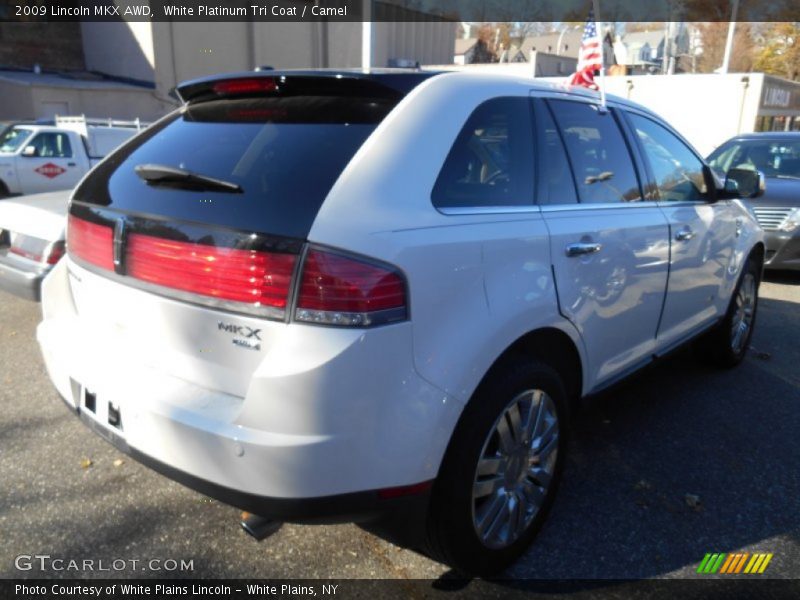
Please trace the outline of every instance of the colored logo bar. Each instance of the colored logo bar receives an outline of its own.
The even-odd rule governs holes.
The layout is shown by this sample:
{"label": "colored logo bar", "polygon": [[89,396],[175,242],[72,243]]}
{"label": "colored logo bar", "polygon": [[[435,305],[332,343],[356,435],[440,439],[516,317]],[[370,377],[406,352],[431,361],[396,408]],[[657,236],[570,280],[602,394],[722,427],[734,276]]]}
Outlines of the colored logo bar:
{"label": "colored logo bar", "polygon": [[704,557],[697,569],[697,573],[704,574],[760,574],[764,573],[773,556],[773,553],[746,553],[707,553]]}

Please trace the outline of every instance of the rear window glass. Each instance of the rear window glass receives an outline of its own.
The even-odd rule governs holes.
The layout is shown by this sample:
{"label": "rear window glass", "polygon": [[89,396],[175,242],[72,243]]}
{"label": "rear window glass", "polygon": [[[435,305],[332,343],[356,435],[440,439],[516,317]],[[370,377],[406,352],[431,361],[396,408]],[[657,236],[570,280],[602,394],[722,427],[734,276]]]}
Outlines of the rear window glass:
{"label": "rear window glass", "polygon": [[542,105],[543,110],[536,111],[540,121],[540,145],[544,150],[543,155],[544,163],[543,176],[546,192],[545,197],[539,199],[539,203],[552,205],[573,204],[578,202],[575,184],[569,163],[560,134],[550,112],[546,106]]}
{"label": "rear window glass", "polygon": [[[264,233],[301,238],[306,236],[323,201],[333,184],[360,146],[394,105],[394,101],[381,98],[318,96],[225,99],[191,105],[147,130],[102,163],[75,193],[77,200],[117,209]],[[135,173],[135,167],[144,164],[164,165],[240,185],[241,194],[148,184]]]}

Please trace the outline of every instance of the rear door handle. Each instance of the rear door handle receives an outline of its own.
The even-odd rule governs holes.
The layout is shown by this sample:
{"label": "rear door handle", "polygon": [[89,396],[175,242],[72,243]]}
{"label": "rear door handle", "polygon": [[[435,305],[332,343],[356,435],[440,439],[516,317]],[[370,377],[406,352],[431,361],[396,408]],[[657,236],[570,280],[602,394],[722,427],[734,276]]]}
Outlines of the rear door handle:
{"label": "rear door handle", "polygon": [[578,242],[566,246],[565,251],[567,257],[573,257],[592,254],[598,252],[602,249],[602,245],[598,243],[588,242]]}
{"label": "rear door handle", "polygon": [[69,162],[66,164],[70,167],[75,167],[76,165],[76,163],[74,162]]}
{"label": "rear door handle", "polygon": [[675,237],[676,241],[688,241],[694,238],[696,234],[689,227],[685,227],[676,233]]}

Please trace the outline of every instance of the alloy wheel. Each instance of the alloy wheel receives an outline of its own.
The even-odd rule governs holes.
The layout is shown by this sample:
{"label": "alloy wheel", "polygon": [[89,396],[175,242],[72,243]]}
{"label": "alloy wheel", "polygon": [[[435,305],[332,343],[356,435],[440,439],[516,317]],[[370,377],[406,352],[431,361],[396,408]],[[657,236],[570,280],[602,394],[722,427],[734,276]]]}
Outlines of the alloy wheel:
{"label": "alloy wheel", "polygon": [[558,416],[553,400],[542,390],[535,389],[522,392],[510,402],[494,424],[484,444],[476,470],[472,491],[473,524],[478,537],[485,546],[496,549],[504,548],[514,543],[527,529],[542,506],[554,474],[557,458],[559,434]]}
{"label": "alloy wheel", "polygon": [[745,274],[736,296],[734,313],[731,328],[731,348],[737,354],[741,353],[747,341],[749,332],[752,326],[755,313],[756,293],[756,281],[755,277],[752,273],[748,272]]}

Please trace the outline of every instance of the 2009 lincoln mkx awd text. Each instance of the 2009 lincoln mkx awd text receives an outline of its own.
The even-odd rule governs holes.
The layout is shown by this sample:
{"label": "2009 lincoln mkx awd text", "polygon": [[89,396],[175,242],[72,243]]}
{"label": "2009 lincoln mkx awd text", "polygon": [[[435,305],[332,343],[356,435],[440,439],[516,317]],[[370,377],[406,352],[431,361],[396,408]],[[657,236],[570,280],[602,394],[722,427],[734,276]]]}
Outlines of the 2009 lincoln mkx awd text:
{"label": "2009 lincoln mkx awd text", "polygon": [[425,551],[466,573],[491,574],[510,564],[529,545],[551,505],[564,463],[569,417],[584,396],[601,390],[692,338],[705,346],[704,355],[727,367],[742,361],[753,329],[764,252],[763,233],[738,196],[760,194],[764,178],[757,172],[732,170],[723,184],[679,134],[649,110],[612,96],[601,106],[596,95],[508,77],[387,70],[371,72],[323,71],[243,73],[188,82],[177,88],[184,104],[106,158],[76,188],[69,207],[66,256],[45,279],[38,337],[50,377],[66,403],[107,440],[164,474],[257,515],[283,520],[388,520],[414,506]]}

